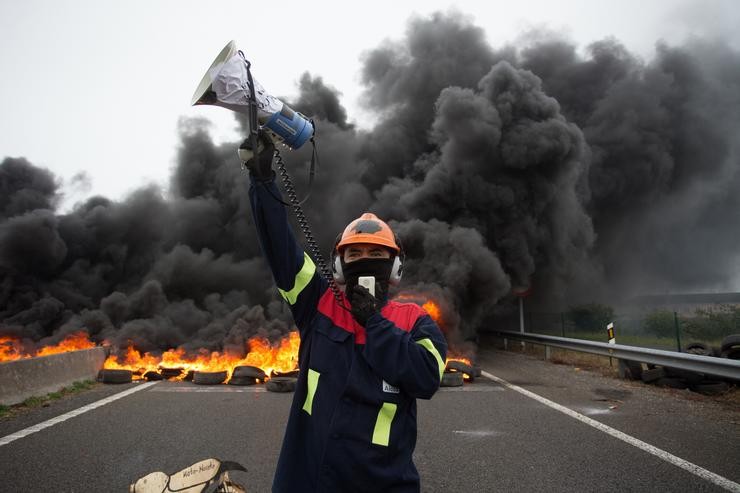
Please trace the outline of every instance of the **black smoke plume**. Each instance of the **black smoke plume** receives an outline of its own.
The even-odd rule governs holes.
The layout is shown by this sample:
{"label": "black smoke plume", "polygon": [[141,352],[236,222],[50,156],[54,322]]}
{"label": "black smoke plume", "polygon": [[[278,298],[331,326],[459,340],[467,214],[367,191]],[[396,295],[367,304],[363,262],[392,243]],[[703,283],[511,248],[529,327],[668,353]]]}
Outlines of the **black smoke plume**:
{"label": "black smoke plume", "polygon": [[[352,124],[334,89],[319,76],[303,74],[292,106],[315,119],[321,164],[306,209],[319,242],[327,247],[348,222],[368,209],[389,221],[403,240],[407,256],[403,292],[440,301],[447,338],[459,341],[470,338],[511,300],[511,290],[532,286],[536,304],[557,305],[667,290],[680,291],[727,287],[736,279],[740,191],[739,154],[740,54],[724,42],[695,39],[681,46],[657,45],[654,56],[645,62],[614,39],[597,40],[582,53],[567,40],[541,36],[524,46],[490,47],[483,31],[464,16],[453,13],[411,18],[404,38],[367,51],[363,59],[364,104],[378,119],[369,131]],[[237,142],[215,145],[205,120],[180,121],[180,144],[167,200],[156,187],[142,188],[120,202],[94,196],[64,214],[55,211],[60,191],[53,175],[22,159],[6,158],[0,166],[0,333],[51,342],[83,327],[93,338],[147,350],[175,347],[243,350],[245,340],[257,333],[275,338],[291,328],[290,314],[278,296],[258,247],[247,198],[248,181],[236,158]],[[306,192],[310,149],[283,154],[299,190]]]}

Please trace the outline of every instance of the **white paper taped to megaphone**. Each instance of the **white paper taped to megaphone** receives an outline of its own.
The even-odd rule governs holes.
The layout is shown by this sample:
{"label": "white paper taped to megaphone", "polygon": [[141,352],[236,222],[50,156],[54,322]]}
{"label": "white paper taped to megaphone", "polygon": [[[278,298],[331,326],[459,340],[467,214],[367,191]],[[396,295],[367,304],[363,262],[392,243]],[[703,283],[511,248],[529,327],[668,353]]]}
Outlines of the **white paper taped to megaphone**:
{"label": "white paper taped to megaphone", "polygon": [[[250,115],[250,91],[247,61],[237,48],[234,41],[230,41],[221,51],[203,77],[194,93],[191,105],[211,105],[220,106],[242,114]],[[267,92],[257,80],[252,77],[257,107],[257,120],[276,142],[281,142],[293,149],[297,149],[313,136],[314,126],[310,120]]]}

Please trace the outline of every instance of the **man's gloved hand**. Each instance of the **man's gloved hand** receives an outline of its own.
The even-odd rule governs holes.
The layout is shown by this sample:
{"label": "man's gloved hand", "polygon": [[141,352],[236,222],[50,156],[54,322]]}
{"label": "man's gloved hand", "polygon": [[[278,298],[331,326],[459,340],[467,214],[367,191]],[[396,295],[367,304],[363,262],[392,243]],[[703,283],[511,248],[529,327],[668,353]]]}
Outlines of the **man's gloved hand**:
{"label": "man's gloved hand", "polygon": [[251,140],[249,136],[243,141],[238,150],[238,154],[240,158],[255,179],[262,180],[266,180],[271,179],[273,175],[272,168],[272,162],[275,148],[273,142],[264,132],[260,131],[257,138],[258,150],[256,157],[252,149]]}
{"label": "man's gloved hand", "polygon": [[[364,327],[368,319],[374,314],[379,313],[381,305],[380,301],[368,291],[364,286],[356,285],[353,289],[351,295],[351,313],[357,322]],[[376,282],[376,293],[380,289],[380,285]]]}

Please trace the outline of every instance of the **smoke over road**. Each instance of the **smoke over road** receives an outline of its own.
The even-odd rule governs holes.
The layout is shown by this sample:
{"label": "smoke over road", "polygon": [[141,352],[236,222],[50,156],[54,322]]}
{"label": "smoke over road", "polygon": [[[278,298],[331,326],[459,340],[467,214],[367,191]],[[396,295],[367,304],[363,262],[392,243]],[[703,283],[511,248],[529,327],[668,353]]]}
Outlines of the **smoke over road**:
{"label": "smoke over road", "polygon": [[[682,46],[658,45],[653,59],[644,62],[612,38],[595,42],[581,55],[569,41],[543,36],[525,46],[496,49],[487,44],[484,32],[459,14],[440,14],[410,20],[404,40],[386,43],[364,54],[364,104],[379,117],[371,130],[359,130],[350,123],[336,91],[320,77],[304,74],[293,106],[316,119],[321,165],[306,211],[320,243],[327,246],[349,221],[367,209],[392,222],[408,253],[403,287],[441,298],[455,309],[451,319],[464,339],[493,313],[514,287],[533,285],[537,302],[552,305],[657,291],[723,288],[736,278],[740,176],[740,54],[721,41],[694,40]],[[257,244],[247,198],[247,179],[236,158],[236,142],[218,146],[210,136],[206,120],[180,121],[181,142],[167,200],[155,187],[140,189],[119,203],[95,196],[64,215],[54,211],[60,192],[55,177],[21,158],[5,158],[0,167],[0,331],[43,343],[84,327],[98,340],[132,341],[143,350],[172,347],[237,348],[257,332],[272,337],[290,329],[290,316],[277,294]],[[299,189],[305,191],[309,148],[285,155]]]}

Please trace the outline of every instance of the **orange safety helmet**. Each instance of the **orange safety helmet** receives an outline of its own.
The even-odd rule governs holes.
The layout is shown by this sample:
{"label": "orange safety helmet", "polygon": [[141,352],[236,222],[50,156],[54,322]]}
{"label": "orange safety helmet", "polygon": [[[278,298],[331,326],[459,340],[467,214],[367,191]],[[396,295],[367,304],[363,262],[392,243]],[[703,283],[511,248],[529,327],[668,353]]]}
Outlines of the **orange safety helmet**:
{"label": "orange safety helmet", "polygon": [[393,285],[399,285],[402,275],[405,255],[400,241],[387,224],[372,213],[364,213],[363,215],[351,222],[337,239],[331,253],[332,262],[331,264],[332,274],[336,282],[340,284],[345,284],[340,248],[353,244],[363,243],[379,245],[393,250],[393,261],[389,281]]}
{"label": "orange safety helmet", "polygon": [[372,213],[364,213],[358,218],[351,222],[345,229],[335,246],[337,252],[344,247],[353,244],[363,243],[379,245],[389,248],[394,251],[397,256],[400,252],[400,248],[395,235],[389,226]]}

